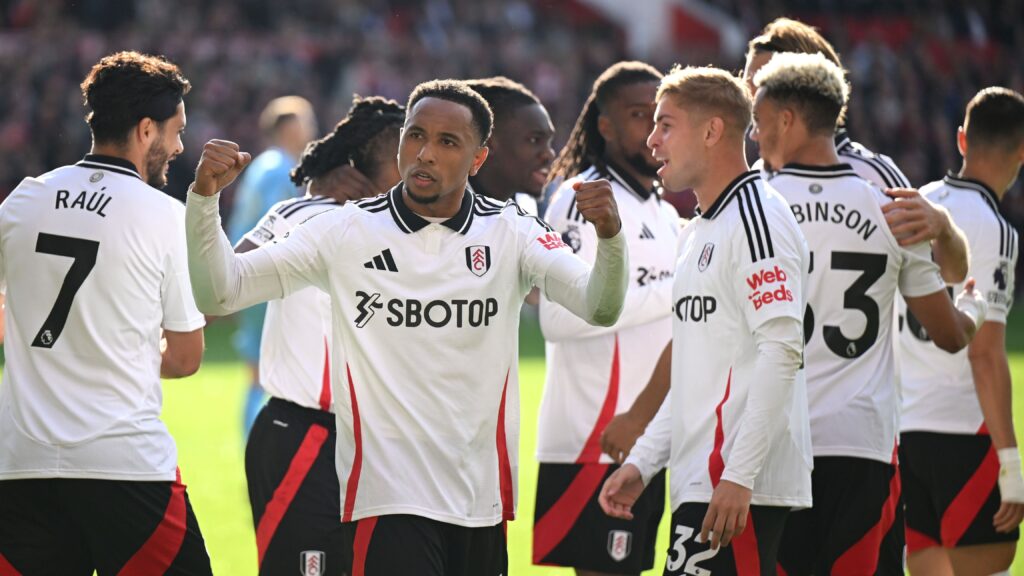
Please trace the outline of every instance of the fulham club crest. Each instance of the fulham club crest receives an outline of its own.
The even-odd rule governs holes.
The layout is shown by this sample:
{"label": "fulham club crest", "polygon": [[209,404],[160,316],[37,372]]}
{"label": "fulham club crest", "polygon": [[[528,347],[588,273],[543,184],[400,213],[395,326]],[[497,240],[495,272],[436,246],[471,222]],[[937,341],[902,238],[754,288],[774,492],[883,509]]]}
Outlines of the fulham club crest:
{"label": "fulham club crest", "polygon": [[491,256],[489,246],[475,245],[466,248],[466,264],[470,271],[476,276],[481,277],[488,271],[491,265]]}
{"label": "fulham club crest", "polygon": [[607,550],[612,559],[618,562],[622,561],[630,555],[632,542],[632,533],[627,531],[617,530],[611,530],[608,535]]}
{"label": "fulham club crest", "polygon": [[304,551],[300,553],[301,571],[301,576],[322,576],[325,572],[325,553],[321,551]]}
{"label": "fulham club crest", "polygon": [[712,258],[714,247],[714,243],[708,242],[703,249],[698,264],[698,269],[701,273],[706,270],[710,264]]}

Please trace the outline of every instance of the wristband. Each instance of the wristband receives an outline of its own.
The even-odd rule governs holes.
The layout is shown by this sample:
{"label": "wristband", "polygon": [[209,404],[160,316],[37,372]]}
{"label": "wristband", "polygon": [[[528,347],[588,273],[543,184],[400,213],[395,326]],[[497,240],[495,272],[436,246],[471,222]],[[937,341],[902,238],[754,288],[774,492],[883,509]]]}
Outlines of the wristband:
{"label": "wristband", "polygon": [[1000,466],[998,481],[1002,502],[1024,503],[1024,479],[1021,468],[1021,458],[1017,447],[1009,447],[998,450],[997,454]]}
{"label": "wristband", "polygon": [[977,291],[970,293],[962,293],[956,297],[955,307],[963,313],[969,316],[974,323],[977,331],[984,322],[987,314],[987,303]]}

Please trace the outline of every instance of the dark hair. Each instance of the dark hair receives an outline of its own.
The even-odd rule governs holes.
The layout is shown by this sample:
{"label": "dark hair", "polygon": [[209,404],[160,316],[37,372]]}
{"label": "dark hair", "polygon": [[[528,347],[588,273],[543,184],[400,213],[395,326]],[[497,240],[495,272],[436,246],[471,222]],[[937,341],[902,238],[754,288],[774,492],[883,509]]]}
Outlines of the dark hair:
{"label": "dark hair", "polygon": [[[381,146],[389,135],[396,135],[404,120],[406,110],[395,101],[381,97],[362,98],[356,95],[346,117],[339,122],[332,133],[307,145],[298,165],[291,171],[291,181],[300,186],[310,180],[321,176],[341,165],[350,163],[358,170],[371,179],[378,174],[381,164]],[[396,153],[393,149],[387,157],[393,159]]]}
{"label": "dark hair", "polygon": [[493,125],[493,113],[486,100],[462,81],[454,80],[433,80],[417,85],[410,95],[406,110],[407,115],[411,113],[416,103],[425,98],[431,97],[449,101],[467,107],[471,112],[474,126],[479,134],[481,145],[487,141],[490,137]]}
{"label": "dark hair", "polygon": [[85,117],[96,143],[122,143],[126,141],[129,131],[142,119],[149,118],[157,122],[164,122],[175,114],[177,106],[192,87],[178,67],[161,56],[153,56],[131,51],[125,51],[106,56],[94,65],[80,86],[84,99],[84,104],[92,111]]}
{"label": "dark hair", "polygon": [[816,28],[799,21],[783,17],[775,20],[766,25],[761,34],[751,40],[748,44],[748,56],[758,52],[779,53],[783,52],[802,53],[820,53],[827,59],[838,66],[842,66],[839,56],[834,49]]}
{"label": "dark hair", "polygon": [[970,148],[994,148],[1006,151],[1016,150],[1024,141],[1024,96],[1017,92],[1003,87],[988,87],[977,93],[967,105],[964,129],[965,128],[969,154]]}
{"label": "dark hair", "polygon": [[466,85],[483,97],[491,108],[496,122],[499,118],[506,118],[515,110],[521,107],[541,104],[536,95],[523,85],[503,76],[494,76],[496,77],[469,80],[465,81]]}
{"label": "dark hair", "polygon": [[625,61],[614,64],[602,73],[594,82],[591,93],[586,101],[566,144],[553,164],[550,175],[552,180],[558,177],[570,178],[594,165],[604,169],[604,159],[605,143],[598,130],[598,118],[601,112],[616,95],[622,87],[644,82],[659,82],[663,75],[655,68],[645,63],[634,61]]}

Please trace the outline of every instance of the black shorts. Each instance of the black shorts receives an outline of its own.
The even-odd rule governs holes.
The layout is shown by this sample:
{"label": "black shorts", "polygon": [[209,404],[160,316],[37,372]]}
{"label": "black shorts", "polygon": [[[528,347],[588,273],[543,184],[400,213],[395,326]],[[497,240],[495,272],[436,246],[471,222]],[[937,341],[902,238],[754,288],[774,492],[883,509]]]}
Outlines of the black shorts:
{"label": "black shorts", "polygon": [[101,576],[157,574],[178,575],[212,575],[210,560],[184,485],[179,482],[150,482],[78,479],[27,479],[0,481],[0,575],[23,574],[27,576],[92,576],[94,570]]}
{"label": "black shorts", "polygon": [[794,511],[787,519],[779,554],[779,563],[788,576],[802,576],[814,574],[842,574],[903,576],[903,521],[899,474],[896,466],[869,459],[848,457],[815,457],[812,476],[813,508]]}
{"label": "black shorts", "polygon": [[467,528],[412,515],[384,515],[341,524],[347,550],[345,567],[349,576],[390,576],[405,575],[428,576],[507,576],[508,562],[505,523],[489,527]]}
{"label": "black shorts", "polygon": [[906,531],[908,554],[934,546],[950,548],[964,546],[1018,541],[1019,536],[1018,528],[1009,533],[997,533],[991,523],[1001,503],[997,480],[999,471],[998,458],[989,436],[984,434],[968,435],[925,432],[906,432],[901,435],[901,444],[899,449],[904,496],[906,507]]}
{"label": "black shorts", "polygon": [[776,576],[777,554],[785,522],[790,513],[790,507],[751,506],[746,527],[743,533],[733,539],[728,546],[711,551],[710,541],[701,544],[697,542],[708,507],[708,503],[684,503],[673,512],[669,546],[664,576],[707,574],[718,576]]}
{"label": "black shorts", "polygon": [[245,467],[257,543],[259,574],[292,574],[301,565],[300,575],[343,575],[343,538],[341,523],[339,479],[334,464],[334,453],[336,438],[334,417],[331,413],[307,408],[278,398],[272,398],[262,409],[254,423],[246,448]]}
{"label": "black shorts", "polygon": [[665,507],[665,472],[661,471],[654,477],[632,509],[635,518],[630,521],[610,517],[603,512],[598,501],[599,492],[606,479],[617,469],[618,465],[541,463],[539,467],[533,538],[533,564],[555,565],[608,573],[638,573],[653,567],[657,529]]}

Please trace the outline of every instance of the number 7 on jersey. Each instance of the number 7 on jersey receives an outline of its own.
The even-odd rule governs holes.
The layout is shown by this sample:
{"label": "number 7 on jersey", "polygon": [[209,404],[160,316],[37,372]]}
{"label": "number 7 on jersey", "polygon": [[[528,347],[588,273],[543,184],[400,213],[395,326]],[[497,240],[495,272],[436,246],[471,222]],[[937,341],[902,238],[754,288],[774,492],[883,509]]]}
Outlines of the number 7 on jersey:
{"label": "number 7 on jersey", "polygon": [[73,262],[64,279],[54,305],[32,343],[32,347],[52,348],[58,339],[66,323],[75,296],[96,263],[99,242],[77,238],[40,233],[37,240],[35,252],[73,258]]}

